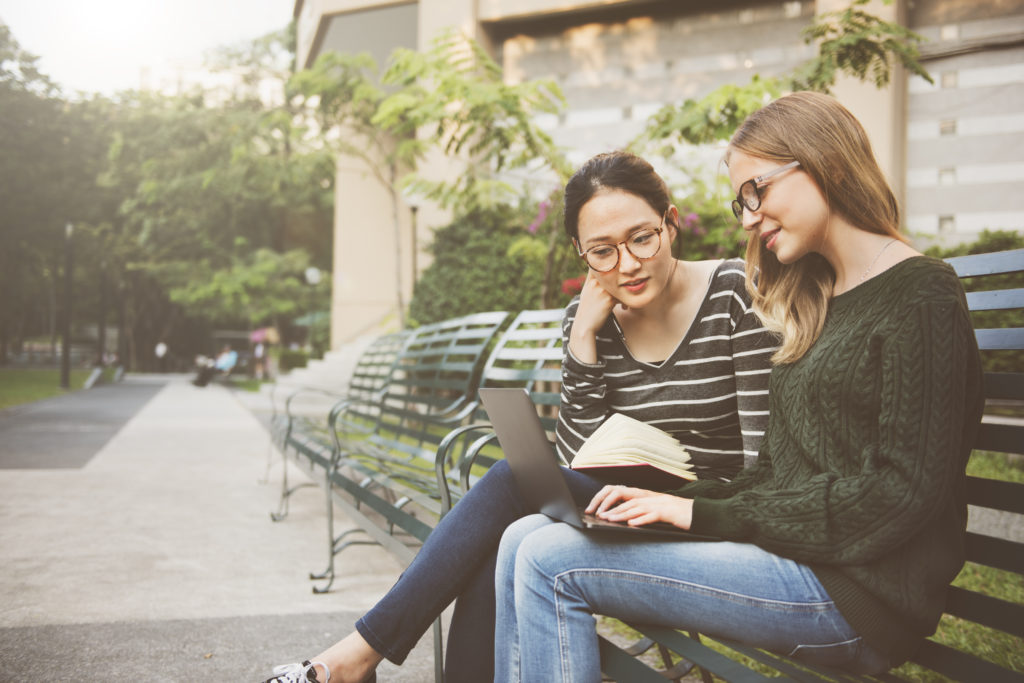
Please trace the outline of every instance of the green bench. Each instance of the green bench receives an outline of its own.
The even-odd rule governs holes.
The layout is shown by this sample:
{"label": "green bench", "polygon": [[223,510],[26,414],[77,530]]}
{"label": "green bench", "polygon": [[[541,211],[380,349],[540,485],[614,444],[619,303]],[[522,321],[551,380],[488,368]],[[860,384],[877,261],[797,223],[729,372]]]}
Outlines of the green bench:
{"label": "green bench", "polygon": [[[289,412],[279,431],[281,452],[324,489],[328,498],[328,568],[309,577],[328,581],[313,592],[327,592],[335,576],[335,556],[352,545],[379,544],[406,565],[440,517],[494,460],[483,454],[474,467],[464,455],[471,452],[477,457],[481,446],[469,442],[487,426],[469,424],[487,418],[474,392],[477,386],[514,386],[527,388],[549,415],[545,418],[552,431],[559,401],[562,309],[521,312],[507,327],[488,354],[484,354],[506,314],[482,314],[411,330],[392,359],[384,382],[360,382],[359,377],[379,377],[386,362],[375,341],[357,361],[349,394],[320,421]],[[333,509],[336,504],[357,525],[335,537],[333,527]],[[441,681],[443,656],[440,620],[434,625],[436,677]],[[290,487],[285,479],[277,519],[282,519],[293,491],[306,484]]]}
{"label": "green bench", "polygon": [[[439,498],[435,489],[433,469],[434,454],[442,437],[462,422],[466,406],[471,401],[487,351],[508,313],[497,312],[469,315],[382,337],[371,343],[357,361],[347,394],[328,410],[310,415],[294,409],[295,401],[308,392],[299,391],[289,397],[279,445],[282,454],[325,491],[328,550],[328,568],[309,577],[327,583],[313,589],[317,593],[328,591],[335,578],[334,557],[344,548],[371,542],[383,545],[405,563],[412,557],[408,539],[396,535],[396,530],[417,538],[424,535],[423,526],[411,510],[413,502],[430,510]],[[272,515],[275,520],[283,519],[291,495],[307,483],[289,487],[286,467],[278,512]],[[358,526],[336,537],[333,506],[339,505]],[[366,513],[383,511],[385,518],[382,522]],[[352,537],[367,534],[371,541]]]}
{"label": "green bench", "polygon": [[342,394],[323,387],[290,387],[284,400],[277,400],[281,385],[275,384],[271,392],[271,441],[277,446],[283,460],[282,488],[277,510],[270,515],[274,521],[281,521],[288,515],[290,498],[299,489],[317,484],[305,482],[290,486],[287,465],[289,456],[305,459],[304,468],[310,471],[320,470],[325,474],[329,465],[333,441],[330,426],[334,414],[354,404],[375,406],[379,401],[399,352],[408,336],[408,330],[377,337],[370,342],[359,355],[346,388]]}

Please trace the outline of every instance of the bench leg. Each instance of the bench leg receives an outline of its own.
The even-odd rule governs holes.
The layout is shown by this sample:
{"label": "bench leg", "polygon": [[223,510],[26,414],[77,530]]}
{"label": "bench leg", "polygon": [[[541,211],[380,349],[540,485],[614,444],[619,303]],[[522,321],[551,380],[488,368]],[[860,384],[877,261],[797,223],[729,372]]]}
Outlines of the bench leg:
{"label": "bench leg", "polygon": [[322,573],[309,573],[309,579],[314,581],[327,579],[328,583],[324,586],[311,588],[314,594],[322,594],[329,591],[336,576],[334,558],[338,554],[348,547],[356,545],[379,545],[379,543],[373,540],[350,540],[340,543],[347,535],[354,533],[366,533],[364,529],[354,528],[344,532],[335,539],[332,545],[330,557],[328,562],[328,566]]}
{"label": "bench leg", "polygon": [[277,522],[281,521],[287,517],[289,500],[290,496],[294,491],[294,489],[290,490],[288,486],[288,467],[287,448],[291,430],[290,424],[285,433],[282,442],[281,450],[282,462],[282,490],[277,511],[269,513],[273,522]]}
{"label": "bench leg", "polygon": [[444,660],[442,634],[442,624],[440,615],[433,623],[434,646],[435,683],[443,683],[444,679]]}

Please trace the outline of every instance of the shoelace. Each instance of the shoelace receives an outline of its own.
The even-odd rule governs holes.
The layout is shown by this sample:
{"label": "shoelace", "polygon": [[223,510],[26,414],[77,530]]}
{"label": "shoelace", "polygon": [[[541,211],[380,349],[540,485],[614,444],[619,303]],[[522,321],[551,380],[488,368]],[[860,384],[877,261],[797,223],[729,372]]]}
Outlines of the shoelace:
{"label": "shoelace", "polygon": [[330,670],[323,664],[319,662],[303,662],[277,666],[273,670],[274,677],[270,680],[276,683],[308,683],[309,679],[308,674],[312,671],[314,679],[320,683],[319,674],[315,666],[319,664],[326,674],[326,679],[321,683],[329,683],[330,677]]}

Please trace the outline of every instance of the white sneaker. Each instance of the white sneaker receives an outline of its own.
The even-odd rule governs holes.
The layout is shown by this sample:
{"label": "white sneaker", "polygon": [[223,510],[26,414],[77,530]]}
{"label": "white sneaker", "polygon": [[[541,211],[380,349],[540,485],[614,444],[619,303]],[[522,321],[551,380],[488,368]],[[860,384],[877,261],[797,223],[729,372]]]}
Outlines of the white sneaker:
{"label": "white sneaker", "polygon": [[[271,671],[274,675],[264,683],[329,683],[330,673],[326,666],[319,662],[303,661],[305,662],[277,666]],[[315,665],[319,665],[326,674],[326,678],[322,681],[318,677],[318,671]]]}

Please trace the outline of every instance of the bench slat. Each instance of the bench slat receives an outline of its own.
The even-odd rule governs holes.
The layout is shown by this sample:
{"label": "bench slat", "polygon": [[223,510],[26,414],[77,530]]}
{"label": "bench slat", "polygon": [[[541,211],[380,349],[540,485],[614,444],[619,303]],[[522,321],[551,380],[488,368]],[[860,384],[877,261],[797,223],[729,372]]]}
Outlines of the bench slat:
{"label": "bench slat", "polygon": [[1020,484],[978,477],[969,476],[966,481],[967,503],[1008,512],[1024,514],[1024,497],[1021,493]]}
{"label": "bench slat", "polygon": [[992,372],[984,374],[984,389],[986,398],[990,399],[1011,400],[1024,400],[1024,373],[1016,372]]}
{"label": "bench slat", "polygon": [[740,683],[777,681],[777,678],[769,678],[727,657],[674,629],[654,626],[631,624],[639,632],[657,642],[666,645],[669,649],[706,670],[729,681]]}
{"label": "bench slat", "polygon": [[754,648],[732,641],[721,641],[732,649],[754,660],[771,667],[791,678],[802,683],[816,683],[824,681],[859,682],[869,682],[877,680],[873,677],[859,676],[847,673],[824,669],[810,666],[804,663],[797,663],[793,660],[771,652]]}
{"label": "bench slat", "polygon": [[1024,348],[1024,328],[999,328],[997,329],[976,329],[975,332],[980,350],[1018,350]]}
{"label": "bench slat", "polygon": [[968,306],[971,311],[1004,310],[1009,309],[1024,308],[1024,288],[1013,289],[969,292],[966,295]]}
{"label": "bench slat", "polygon": [[967,255],[945,259],[948,264],[953,267],[957,274],[961,278],[1010,273],[1024,271],[1024,249],[1012,250],[982,254]]}
{"label": "bench slat", "polygon": [[1013,572],[1024,575],[1024,544],[967,531],[965,541],[967,560],[995,568]]}
{"label": "bench slat", "polygon": [[946,612],[955,616],[1024,638],[1024,605],[1009,602],[990,596],[954,586],[949,588],[946,606]]}
{"label": "bench slat", "polygon": [[972,655],[954,649],[926,639],[911,661],[954,679],[968,683],[1024,683],[1024,673],[1014,672]]}
{"label": "bench slat", "polygon": [[344,490],[362,503],[421,541],[426,539],[433,527],[401,509],[397,508],[343,475],[336,472],[331,475],[331,482],[333,486]]}
{"label": "bench slat", "polygon": [[1002,452],[1007,453],[1024,454],[1024,425],[984,422],[980,427],[974,445],[976,449]]}

